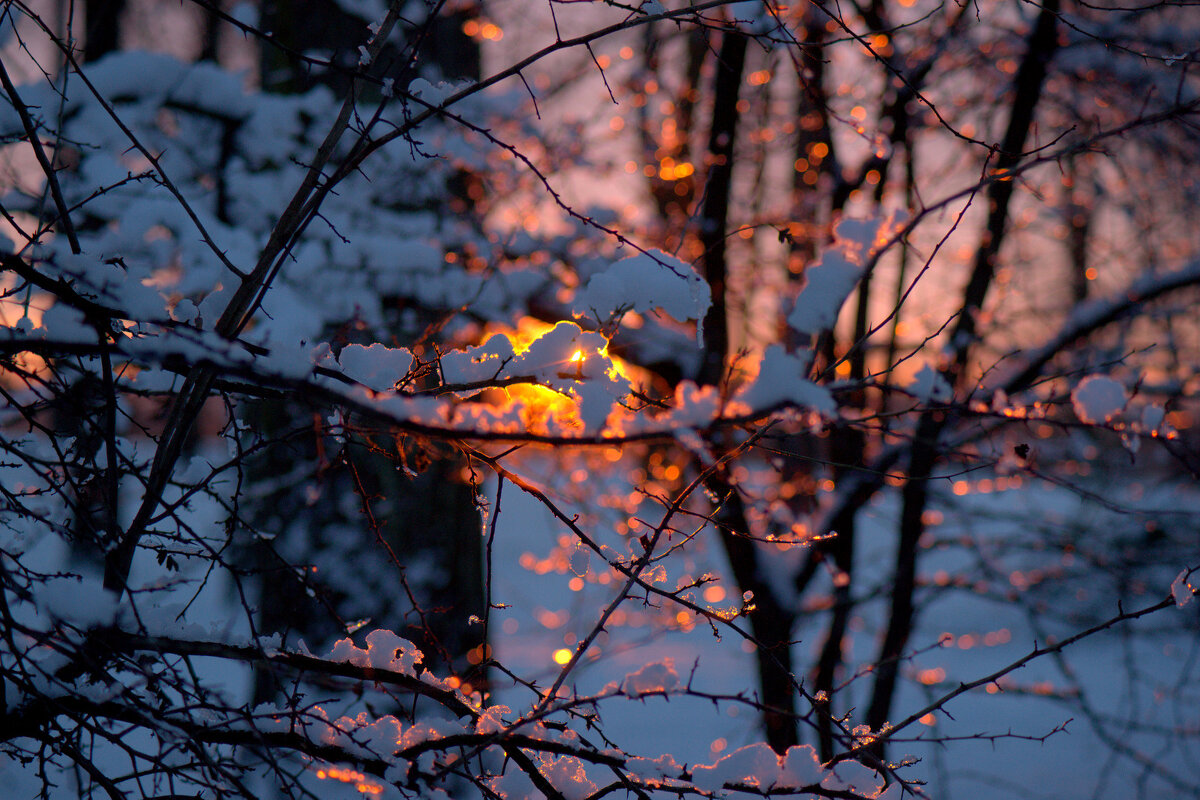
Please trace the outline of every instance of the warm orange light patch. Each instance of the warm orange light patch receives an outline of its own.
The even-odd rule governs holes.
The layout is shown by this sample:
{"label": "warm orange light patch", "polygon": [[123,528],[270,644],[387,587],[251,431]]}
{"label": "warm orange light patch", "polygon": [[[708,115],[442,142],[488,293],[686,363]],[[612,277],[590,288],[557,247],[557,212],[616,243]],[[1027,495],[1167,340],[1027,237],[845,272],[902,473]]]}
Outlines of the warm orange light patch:
{"label": "warm orange light patch", "polygon": [[934,668],[920,671],[917,676],[920,683],[927,685],[933,685],[945,680],[945,671],[941,668]]}
{"label": "warm orange light patch", "polygon": [[664,157],[660,163],[658,174],[659,178],[663,180],[679,180],[687,177],[693,174],[695,170],[694,165],[689,162],[675,162],[673,158],[669,157]]}
{"label": "warm orange light patch", "polygon": [[578,406],[572,398],[545,387],[533,384],[517,384],[504,389],[510,398],[523,404],[522,417],[527,428],[532,431],[547,431],[564,428],[569,429],[578,427],[582,424],[578,416]]}
{"label": "warm orange light patch", "polygon": [[[517,409],[525,428],[534,433],[579,429],[582,425],[576,399],[572,396],[537,384],[520,383],[510,385],[485,397],[492,405]],[[640,369],[608,354],[607,343],[595,351],[578,349],[560,362],[560,377],[584,380],[583,365],[590,357],[599,356],[608,375],[613,378],[623,379],[630,384],[638,386]],[[495,335],[501,335],[509,339],[515,355],[522,355],[539,339],[552,330],[556,325],[531,317],[523,317],[518,320],[516,328],[501,324],[487,324],[481,338],[485,341]]]}
{"label": "warm orange light patch", "polygon": [[348,769],[337,767],[329,767],[316,770],[316,774],[319,779],[331,779],[346,783],[353,784],[355,789],[364,794],[375,796],[383,794],[383,786],[373,782],[363,773]]}
{"label": "warm orange light patch", "polygon": [[491,658],[491,647],[488,645],[481,645],[470,650],[467,655],[468,662],[473,665],[477,665],[481,663],[486,659]]}
{"label": "warm orange light patch", "polygon": [[573,654],[572,651],[566,648],[560,648],[554,652],[552,657],[555,663],[559,665],[565,665],[570,662]]}
{"label": "warm orange light patch", "polygon": [[[44,312],[52,306],[55,300],[48,294],[34,293],[21,300],[8,296],[8,292],[16,285],[16,275],[6,275],[0,278],[0,327],[12,328],[24,323],[34,328],[41,326]],[[14,365],[28,373],[39,374],[46,370],[46,361],[39,355],[26,351],[17,354],[13,359]],[[10,379],[15,383],[21,380],[2,372],[3,380],[7,383]]]}
{"label": "warm orange light patch", "polygon": [[[548,323],[533,317],[521,317],[516,329],[506,325],[490,324],[486,326],[484,340],[491,334],[498,333],[506,336],[512,343],[515,354],[519,355],[526,351],[532,343],[553,329],[557,323]],[[596,353],[611,362],[611,369],[618,375],[632,382],[634,378],[633,373],[635,368],[623,361],[610,355],[606,346]],[[581,362],[589,355],[578,349],[570,359],[573,364]]]}
{"label": "warm orange light patch", "polygon": [[505,335],[512,343],[514,351],[518,355],[526,351],[533,342],[553,329],[554,325],[533,317],[527,316],[519,318],[516,329],[506,325],[496,324],[486,325],[484,339],[489,338],[491,334],[498,333]]}

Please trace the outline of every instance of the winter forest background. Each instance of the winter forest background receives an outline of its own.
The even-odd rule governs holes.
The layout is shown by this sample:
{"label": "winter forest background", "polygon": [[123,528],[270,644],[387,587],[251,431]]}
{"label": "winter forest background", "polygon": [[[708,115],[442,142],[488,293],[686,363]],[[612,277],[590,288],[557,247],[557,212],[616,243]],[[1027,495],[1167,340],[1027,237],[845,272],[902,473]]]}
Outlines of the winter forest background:
{"label": "winter forest background", "polygon": [[0,771],[4,798],[686,798],[780,796],[859,798],[1200,797],[1200,557],[1200,50],[1200,7],[1191,2],[638,0],[261,0],[5,0],[0,5]]}

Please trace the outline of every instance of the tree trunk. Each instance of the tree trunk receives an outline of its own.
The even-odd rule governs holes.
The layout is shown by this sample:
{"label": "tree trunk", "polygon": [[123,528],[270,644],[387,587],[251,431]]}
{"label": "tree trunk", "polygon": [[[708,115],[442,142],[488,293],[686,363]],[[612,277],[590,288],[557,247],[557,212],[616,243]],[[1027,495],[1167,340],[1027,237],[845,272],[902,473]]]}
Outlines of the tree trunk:
{"label": "tree trunk", "polygon": [[[329,538],[353,534],[376,561],[375,572],[389,575],[390,587],[361,586],[362,593],[379,595],[360,604],[371,628],[389,628],[418,644],[432,668],[464,675],[468,669],[468,653],[484,651],[485,631],[469,622],[471,616],[483,616],[484,597],[481,526],[474,488],[462,479],[465,463],[455,451],[414,450],[403,442],[383,446],[370,435],[350,437],[336,459],[315,478],[325,487],[316,508],[297,496],[268,503],[271,515],[281,508],[318,519],[308,532],[311,545],[320,548],[339,546]],[[359,46],[367,40],[367,21],[341,11],[334,3],[311,4],[281,0],[269,0],[262,10],[262,27],[275,33],[262,49],[263,87],[278,92],[301,92],[323,84],[338,93],[350,92]],[[257,560],[264,571],[261,620],[266,631],[295,629],[301,620],[313,620],[320,610],[320,584],[321,576],[298,576],[294,569],[282,569],[273,547],[266,547]],[[433,63],[447,76],[478,78],[480,67],[478,47],[461,32],[466,9],[416,28],[413,43],[426,63]],[[393,77],[401,84],[410,62],[400,61],[401,49],[389,45],[371,67],[379,77]],[[415,340],[423,327],[442,313],[436,309],[424,309],[411,331],[397,321],[393,333],[403,340],[406,332]],[[274,428],[290,427],[286,420],[296,420],[299,409],[273,403],[261,412],[275,417]],[[319,70],[298,55],[320,50],[334,67]],[[317,448],[328,445],[318,434],[303,456],[313,463],[319,459]],[[268,577],[274,573],[288,589],[284,590]],[[354,620],[331,620],[353,628]],[[276,525],[289,522],[276,516]],[[324,635],[334,634],[325,624]]]}
{"label": "tree trunk", "polygon": [[[956,355],[946,377],[957,387],[965,380],[970,349],[976,337],[976,318],[991,284],[1008,220],[1008,212],[1015,181],[1008,173],[1019,164],[1042,92],[1048,66],[1057,46],[1058,0],[1047,0],[1029,36],[1026,53],[1015,79],[1009,122],[996,163],[995,178],[987,189],[988,217],[951,341]],[[928,500],[928,484],[940,454],[939,440],[949,417],[946,411],[927,411],[920,417],[912,447],[908,472],[902,495],[901,525],[891,600],[892,606],[887,630],[876,661],[876,674],[867,723],[876,730],[888,719],[895,693],[902,654],[912,630],[918,543],[924,530],[923,514]],[[884,754],[881,743],[873,749],[881,759]]]}
{"label": "tree trunk", "polygon": [[121,19],[125,6],[125,0],[85,0],[84,9],[85,22],[84,51],[86,60],[94,61],[120,48]]}

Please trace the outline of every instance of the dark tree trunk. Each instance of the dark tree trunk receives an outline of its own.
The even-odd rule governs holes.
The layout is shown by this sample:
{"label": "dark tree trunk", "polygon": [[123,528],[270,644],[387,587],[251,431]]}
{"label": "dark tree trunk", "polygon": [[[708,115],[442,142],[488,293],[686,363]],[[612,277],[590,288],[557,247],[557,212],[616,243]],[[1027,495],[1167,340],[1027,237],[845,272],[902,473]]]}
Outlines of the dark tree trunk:
{"label": "dark tree trunk", "polygon": [[121,20],[125,5],[125,0],[85,0],[84,8],[85,16],[84,55],[87,60],[94,61],[111,52],[118,50],[120,45]]}
{"label": "dark tree trunk", "polygon": [[705,194],[699,221],[699,236],[703,246],[705,275],[712,293],[712,305],[704,322],[706,342],[705,358],[699,379],[702,384],[718,384],[722,379],[729,346],[727,296],[726,229],[731,192],[734,149],[739,112],[737,108],[745,61],[747,42],[745,36],[735,30],[727,30],[723,35],[721,47],[718,55],[713,108],[708,147],[709,168],[706,179]]}
{"label": "dark tree trunk", "polygon": [[[739,588],[753,592],[756,609],[748,616],[757,647],[756,652],[767,741],[779,753],[798,743],[795,710],[795,692],[791,652],[791,632],[795,618],[783,599],[776,596],[759,565],[760,547],[749,537],[746,513],[737,489],[727,477],[712,476],[708,487],[722,502],[715,516],[724,548]],[[699,381],[706,384],[719,384],[723,379],[728,346],[726,233],[738,119],[738,94],[743,78],[747,40],[740,32],[732,29],[724,31],[717,59],[714,100],[708,147],[709,165],[700,220],[699,236],[704,248],[704,271],[712,292],[713,304],[705,320],[706,348]]]}
{"label": "dark tree trunk", "polygon": [[[1018,166],[1039,104],[1049,63],[1057,47],[1058,0],[1046,0],[1028,39],[1027,50],[1016,75],[1008,125],[996,162],[993,182],[987,187],[988,216],[951,342],[955,348],[955,359],[947,375],[954,386],[965,381],[970,349],[976,335],[976,314],[981,309],[995,273],[996,263],[1006,230],[1015,181],[1009,173]],[[875,680],[866,722],[875,730],[888,720],[895,693],[903,651],[912,632],[918,544],[924,529],[923,516],[928,500],[928,484],[940,454],[939,440],[949,417],[944,411],[927,411],[919,419],[902,496],[901,524],[888,625],[876,662]],[[874,747],[877,756],[884,757],[883,744]]]}
{"label": "dark tree trunk", "polygon": [[[292,508],[317,520],[309,536],[317,547],[335,546],[321,539],[352,534],[360,551],[371,553],[372,572],[388,576],[391,587],[362,586],[363,606],[368,628],[389,628],[418,644],[433,669],[468,675],[468,653],[485,649],[485,631],[469,622],[472,616],[484,617],[484,582],[481,525],[474,489],[461,477],[466,463],[455,451],[415,450],[382,434],[350,438],[335,459],[315,477],[324,488],[318,507],[303,508],[299,497],[268,504],[279,523],[279,509]],[[261,66],[264,87],[277,92],[301,92],[323,84],[340,95],[351,92],[360,47],[368,37],[367,21],[341,11],[336,4],[267,0],[262,11],[262,28],[273,32],[272,41],[264,44]],[[271,546],[264,546],[257,560],[265,578],[261,617],[265,632],[316,628],[332,636],[331,624],[352,626],[353,620],[329,620],[321,605],[320,589],[310,596],[321,576],[310,579],[285,566]],[[398,26],[425,65],[432,64],[446,76],[477,78],[480,70],[479,47],[461,32],[467,9],[414,28]],[[370,68],[376,77],[391,77],[402,86],[411,64],[400,59],[405,47],[389,45]],[[294,427],[303,412],[285,404],[273,404],[261,412],[275,417],[274,428]],[[413,330],[393,329],[401,341],[410,332],[413,339],[442,312],[423,308]],[[330,69],[315,68],[298,54],[320,51],[334,64]],[[310,437],[301,457],[315,464],[321,444]],[[258,700],[277,689],[263,679]],[[357,499],[353,509],[338,500],[352,495]]]}

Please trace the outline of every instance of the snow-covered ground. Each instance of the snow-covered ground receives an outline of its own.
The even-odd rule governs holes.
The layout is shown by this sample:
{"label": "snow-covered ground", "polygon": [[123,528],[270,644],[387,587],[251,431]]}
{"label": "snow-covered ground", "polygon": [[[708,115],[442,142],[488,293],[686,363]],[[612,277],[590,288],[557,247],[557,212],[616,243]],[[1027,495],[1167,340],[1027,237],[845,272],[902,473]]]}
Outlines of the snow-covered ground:
{"label": "snow-covered ground", "polygon": [[[908,728],[888,755],[896,760],[909,754],[921,760],[904,774],[927,782],[930,797],[1015,800],[1015,798],[1177,796],[1195,773],[1200,703],[1196,703],[1196,608],[1169,608],[1143,622],[1125,623],[1071,646],[1062,657],[1044,656],[1004,677],[997,685],[975,688]],[[1064,561],[1029,521],[1089,536],[1088,526],[1118,525],[1126,516],[1093,512],[1089,515],[1077,494],[1044,484],[949,499],[919,573],[933,586],[943,575],[968,575],[970,585],[927,593],[909,649],[921,651],[905,670],[894,719],[902,719],[967,681],[978,680],[1022,658],[1049,636],[1062,638],[1119,613],[1154,604],[1168,593],[1171,579],[1183,564],[1164,564],[1147,572],[1163,579],[1135,590],[1135,598],[1107,596],[1104,576],[1077,567],[1082,558],[1066,557],[1066,567],[1057,575],[1047,564]],[[495,541],[495,599],[512,607],[495,613],[493,635],[498,660],[524,674],[541,674],[543,687],[558,671],[553,652],[570,645],[593,625],[618,585],[582,582],[582,589],[571,591],[569,566],[562,573],[521,566],[522,555],[532,553],[540,560],[557,546],[564,530],[535,499],[511,489],[504,494]],[[692,671],[694,689],[721,694],[751,694],[757,686],[754,660],[736,637],[717,639],[706,626],[666,631],[660,624],[610,625],[597,648],[599,656],[573,674],[571,684],[581,695],[594,692],[644,665],[670,658],[682,677]],[[650,757],[671,753],[682,763],[705,764],[762,738],[755,712],[734,702],[718,704],[692,697],[612,699],[601,707],[607,734],[621,749]],[[861,512],[861,541],[865,542],[856,578],[865,587],[887,578],[893,549],[897,510],[894,495]],[[853,663],[871,659],[884,610],[880,602],[864,602],[846,650]],[[813,663],[822,638],[821,617],[801,627],[795,655],[803,669]],[[1197,497],[1167,492],[1143,498],[1140,508],[1170,513],[1196,506]],[[531,693],[498,677],[495,700],[518,710],[530,703]],[[698,568],[727,574],[715,539],[697,548]],[[870,676],[858,679],[839,700],[842,710],[865,708]],[[1157,761],[1183,780],[1173,787],[1142,763]],[[1011,594],[1032,571],[1033,590],[1013,601]],[[1081,695],[1093,715],[1090,719],[1076,706]],[[1097,526],[1089,534],[1099,541],[1108,535]],[[991,584],[980,575],[984,563],[993,574]],[[626,601],[631,611],[643,609],[639,601]]]}

